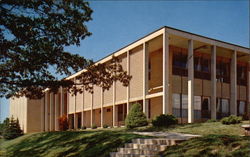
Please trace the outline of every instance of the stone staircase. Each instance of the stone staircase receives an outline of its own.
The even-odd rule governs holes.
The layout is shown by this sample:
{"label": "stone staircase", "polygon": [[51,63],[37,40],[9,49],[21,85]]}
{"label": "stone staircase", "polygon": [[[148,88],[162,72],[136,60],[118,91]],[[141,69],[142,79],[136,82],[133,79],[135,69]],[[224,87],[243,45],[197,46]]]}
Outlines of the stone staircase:
{"label": "stone staircase", "polygon": [[160,138],[151,138],[149,139],[134,139],[133,138],[132,143],[126,143],[124,147],[125,148],[118,148],[117,152],[111,152],[110,155],[112,157],[161,157],[160,153],[164,151],[168,146],[174,145],[186,140],[187,139],[178,139]]}

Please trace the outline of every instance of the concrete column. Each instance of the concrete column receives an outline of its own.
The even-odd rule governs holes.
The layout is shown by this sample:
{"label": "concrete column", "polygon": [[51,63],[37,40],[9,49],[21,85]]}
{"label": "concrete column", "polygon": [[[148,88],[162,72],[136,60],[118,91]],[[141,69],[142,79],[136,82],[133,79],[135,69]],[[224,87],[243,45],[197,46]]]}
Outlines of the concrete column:
{"label": "concrete column", "polygon": [[71,94],[67,91],[66,90],[67,102],[66,103],[67,111],[64,111],[67,116],[67,119],[69,119],[69,94]]}
{"label": "concrete column", "polygon": [[54,101],[54,93],[51,92],[50,95],[50,131],[54,131],[54,104],[55,106]]}
{"label": "concrete column", "polygon": [[81,115],[82,113],[81,118],[81,126],[84,126],[84,91],[85,92],[84,90],[82,94],[83,96],[82,96],[83,98],[82,103],[83,101],[82,111]]}
{"label": "concrete column", "polygon": [[194,121],[194,62],[193,45],[193,40],[188,40],[188,123],[193,123]]}
{"label": "concrete column", "polygon": [[60,104],[61,106],[60,116],[64,115],[64,92],[63,87],[60,87],[61,97],[60,96],[61,100],[60,102],[62,103]]}
{"label": "concrete column", "polygon": [[90,124],[91,128],[93,125],[93,94],[91,94],[91,114],[90,121],[91,119]]}
{"label": "concrete column", "polygon": [[[129,76],[130,72],[130,53],[131,52],[127,51],[127,73]],[[127,109],[127,115],[129,112],[129,103],[130,91],[129,93],[130,89],[130,83],[127,87],[127,107],[126,105]]]}
{"label": "concrete column", "polygon": [[45,112],[45,94],[41,99],[41,130],[42,132],[45,131],[45,114],[48,112]]}
{"label": "concrete column", "polygon": [[50,93],[46,92],[45,93],[45,131],[49,131],[48,121],[49,117],[48,118],[49,114],[48,116],[49,113],[48,106],[48,94]]}
{"label": "concrete column", "polygon": [[58,120],[59,116],[59,101],[60,97],[59,99],[59,94],[55,94],[55,114],[54,118],[55,122],[55,130],[58,131],[59,129],[59,124]]}
{"label": "concrete column", "polygon": [[78,116],[75,112],[73,115],[74,115],[74,129],[77,129],[78,123]]}
{"label": "concrete column", "polygon": [[[250,116],[250,62],[249,60],[247,67],[248,68],[247,75],[247,105],[246,103],[247,107],[247,111],[249,118]],[[250,59],[250,56],[249,57]]]}
{"label": "concrete column", "polygon": [[147,100],[146,101],[146,96],[148,93],[148,64],[149,60],[148,43],[143,43],[143,111],[146,115],[148,119],[148,103],[146,102]]}
{"label": "concrete column", "polygon": [[113,82],[113,126],[116,126],[116,115],[115,111],[116,113],[115,105],[115,101],[116,93],[115,92],[116,84],[117,83]]}
{"label": "concrete column", "polygon": [[104,116],[103,112],[103,108],[104,98],[104,93],[102,89],[101,91],[101,127],[103,127],[103,117],[104,119],[103,114]]}
{"label": "concrete column", "polygon": [[237,115],[237,52],[234,50],[232,54],[231,63],[231,69],[230,74],[231,78],[230,83],[230,114],[233,115]]}
{"label": "concrete column", "polygon": [[163,35],[163,108],[162,106],[163,110],[163,114],[167,114],[170,113],[169,110],[169,104],[168,106],[169,98],[169,65],[168,67],[169,63],[169,36],[165,28]]}
{"label": "concrete column", "polygon": [[212,46],[211,59],[211,119],[215,119],[217,118],[216,115],[216,94],[217,96],[216,92],[217,90],[216,75],[216,46],[214,45]]}

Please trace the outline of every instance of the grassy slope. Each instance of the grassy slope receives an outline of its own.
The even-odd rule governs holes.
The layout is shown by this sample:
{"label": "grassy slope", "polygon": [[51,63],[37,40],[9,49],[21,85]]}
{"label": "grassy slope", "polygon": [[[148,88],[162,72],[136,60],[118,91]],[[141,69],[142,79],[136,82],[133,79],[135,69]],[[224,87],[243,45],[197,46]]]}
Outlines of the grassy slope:
{"label": "grassy slope", "polygon": [[250,151],[250,137],[244,137],[229,135],[206,135],[206,136],[189,140],[174,146],[169,147],[164,153],[164,156],[167,157],[198,157],[202,156],[203,157],[249,157]]}
{"label": "grassy slope", "polygon": [[[204,123],[196,123],[192,124],[178,125],[168,128],[160,128],[148,127],[140,128],[136,131],[163,131],[172,132],[185,133],[203,135],[215,134],[220,135],[243,135],[244,133],[244,129],[241,128],[242,122],[241,124],[228,125],[224,125],[219,122],[208,122]],[[244,121],[243,123],[249,123],[249,121]]]}
{"label": "grassy slope", "polygon": [[61,132],[41,133],[37,133],[25,135],[16,139],[8,141],[0,141],[1,143],[0,152],[0,156],[4,156],[33,157],[58,157],[71,156],[94,157],[105,157],[109,155],[109,152],[117,150],[116,148],[130,141],[134,138],[146,137],[124,132],[112,131],[70,131],[66,132]]}
{"label": "grassy slope", "polygon": [[[41,156],[45,157],[68,156],[72,156],[95,157],[93,156],[103,157],[108,156],[109,152],[113,151],[118,147],[130,141],[131,139],[145,136],[134,135],[126,131],[126,128],[116,128],[112,129],[108,129],[89,131],[78,131],[59,132],[43,133],[29,134],[13,140],[7,141],[0,140],[0,155],[24,157],[37,157]],[[186,133],[205,135],[203,137],[197,138],[184,142],[177,146],[173,146],[166,150],[165,155],[168,156],[240,156],[244,157],[250,153],[250,138],[238,136],[243,134],[243,130],[240,126],[243,124],[227,125],[223,125],[219,122],[213,122],[211,123],[202,123],[179,125],[169,128],[160,128],[146,127],[138,128],[137,131],[164,131]],[[243,123],[249,123],[248,121]]]}

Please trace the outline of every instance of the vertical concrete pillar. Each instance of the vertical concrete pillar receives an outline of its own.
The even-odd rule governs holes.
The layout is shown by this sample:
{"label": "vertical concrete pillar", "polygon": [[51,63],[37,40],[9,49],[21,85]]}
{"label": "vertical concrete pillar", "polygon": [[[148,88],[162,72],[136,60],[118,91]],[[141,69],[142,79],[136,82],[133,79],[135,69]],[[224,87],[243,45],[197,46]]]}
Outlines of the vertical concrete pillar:
{"label": "vertical concrete pillar", "polygon": [[91,95],[91,113],[90,117],[91,116],[90,118],[91,122],[90,120],[90,125],[92,128],[93,124],[93,92]]}
{"label": "vertical concrete pillar", "polygon": [[[127,73],[129,76],[130,72],[130,53],[131,52],[127,51]],[[127,115],[129,112],[129,103],[130,91],[129,93],[130,89],[130,83],[127,87],[127,107],[126,105],[127,109]]]}
{"label": "vertical concrete pillar", "polygon": [[[74,115],[73,113],[74,121],[74,129],[77,129],[77,120],[76,107],[76,94],[74,94]],[[76,84],[76,78],[74,78],[74,83]],[[78,87],[76,85],[74,86]],[[77,92],[77,94],[78,94],[78,93]]]}
{"label": "vertical concrete pillar", "polygon": [[78,116],[75,112],[73,115],[74,115],[74,129],[77,129],[78,123]]}
{"label": "vertical concrete pillar", "polygon": [[101,127],[103,127],[103,117],[104,119],[103,114],[104,116],[103,112],[103,108],[104,98],[103,100],[104,96],[103,92],[104,93],[102,88],[101,93]]}
{"label": "vertical concrete pillar", "polygon": [[169,65],[168,67],[169,63],[169,36],[166,30],[166,28],[164,29],[163,38],[163,108],[162,106],[163,110],[163,114],[168,114],[169,112],[169,104],[168,106],[169,98]]}
{"label": "vertical concrete pillar", "polygon": [[187,60],[188,64],[188,123],[193,123],[194,121],[194,62],[193,45],[193,40],[191,39],[192,40],[188,40],[188,62]]}
{"label": "vertical concrete pillar", "polygon": [[[249,60],[247,67],[248,71],[247,69],[247,104],[245,105],[247,105],[246,109],[247,109],[248,116],[250,117],[250,62]],[[250,55],[249,58],[250,60]]]}
{"label": "vertical concrete pillar", "polygon": [[50,94],[50,131],[53,131],[54,129],[54,104],[55,106],[54,101],[54,94],[52,91]]}
{"label": "vertical concrete pillar", "polygon": [[45,131],[45,113],[48,113],[46,112],[45,111],[45,94],[41,99],[41,130],[42,132]]}
{"label": "vertical concrete pillar", "polygon": [[217,90],[216,75],[216,46],[214,45],[212,46],[211,59],[211,119],[215,119],[217,118],[216,115],[216,94],[217,96],[216,92]]}
{"label": "vertical concrete pillar", "polygon": [[60,104],[61,106],[60,116],[64,115],[64,102],[65,104],[64,99],[64,91],[63,87],[60,87],[61,98],[60,96],[61,100],[60,102],[62,103]]}
{"label": "vertical concrete pillar", "polygon": [[59,129],[59,124],[58,120],[59,116],[59,98],[60,100],[59,95],[58,93],[56,94],[55,95],[55,114],[54,118],[55,122],[55,130],[58,131]]}
{"label": "vertical concrete pillar", "polygon": [[48,116],[49,116],[48,113],[49,113],[48,106],[48,94],[50,93],[46,92],[45,93],[45,131],[49,131],[48,120],[49,119]]}
{"label": "vertical concrete pillar", "polygon": [[117,90],[115,90],[116,86],[116,84],[117,83],[113,82],[113,126],[116,126],[116,114],[115,101],[116,95],[115,91]]}
{"label": "vertical concrete pillar", "polygon": [[237,115],[237,52],[234,50],[232,54],[231,63],[230,78],[231,76],[230,83],[230,114],[233,115]]}
{"label": "vertical concrete pillar", "polygon": [[148,104],[146,98],[147,93],[148,95],[148,64],[149,60],[148,43],[143,43],[143,111],[146,115],[148,119]]}
{"label": "vertical concrete pillar", "polygon": [[85,121],[84,116],[84,92],[86,91],[83,90],[82,96],[83,94],[82,99],[83,97],[82,101],[83,103],[82,107],[81,120],[81,126],[84,126],[84,119]]}

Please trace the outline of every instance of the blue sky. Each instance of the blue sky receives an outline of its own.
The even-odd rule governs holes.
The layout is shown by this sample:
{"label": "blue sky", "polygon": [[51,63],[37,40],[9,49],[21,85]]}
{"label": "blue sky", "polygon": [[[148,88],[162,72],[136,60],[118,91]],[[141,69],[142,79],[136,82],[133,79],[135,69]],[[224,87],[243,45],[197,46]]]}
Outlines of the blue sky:
{"label": "blue sky", "polygon": [[[145,35],[163,26],[168,26],[194,33],[224,41],[247,47],[249,47],[249,1],[245,0],[238,0],[204,1],[206,0],[198,1],[191,0],[191,1],[184,0],[186,1],[109,1],[91,1],[90,6],[94,11],[93,16],[93,20],[87,24],[89,31],[93,33],[93,35],[82,41],[80,47],[70,46],[65,49],[73,53],[77,53],[89,59],[98,60]],[[8,102],[2,98],[0,101],[1,107],[0,121],[1,120],[8,115]]]}

